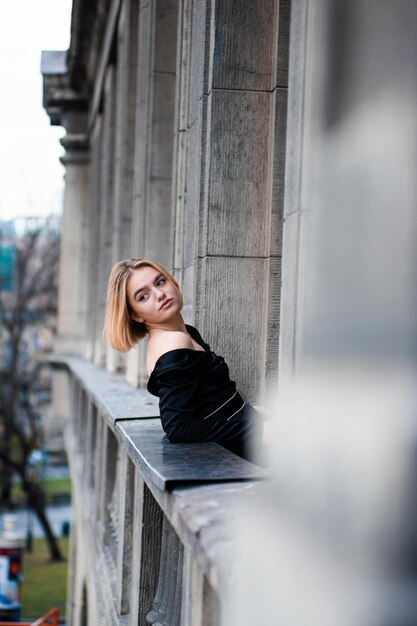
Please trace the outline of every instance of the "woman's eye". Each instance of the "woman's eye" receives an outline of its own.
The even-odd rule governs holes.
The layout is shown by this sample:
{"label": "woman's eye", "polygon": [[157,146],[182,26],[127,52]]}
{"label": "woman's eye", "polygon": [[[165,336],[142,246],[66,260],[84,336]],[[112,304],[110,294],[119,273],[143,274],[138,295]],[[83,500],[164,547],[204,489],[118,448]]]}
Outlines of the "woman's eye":
{"label": "woman's eye", "polygon": [[157,282],[158,287],[160,285],[161,285],[165,284],[166,280],[165,278],[160,278]]}
{"label": "woman's eye", "polygon": [[146,293],[142,293],[137,299],[138,302],[141,302],[145,300],[147,295]]}

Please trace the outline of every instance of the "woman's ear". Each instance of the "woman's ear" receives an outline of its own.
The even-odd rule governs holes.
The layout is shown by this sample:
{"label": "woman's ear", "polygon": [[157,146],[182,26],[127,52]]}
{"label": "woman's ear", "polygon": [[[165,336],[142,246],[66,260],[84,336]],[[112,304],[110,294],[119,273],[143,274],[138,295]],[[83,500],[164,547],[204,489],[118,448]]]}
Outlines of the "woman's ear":
{"label": "woman's ear", "polygon": [[134,313],[132,313],[131,319],[136,322],[143,323],[144,321],[145,320]]}

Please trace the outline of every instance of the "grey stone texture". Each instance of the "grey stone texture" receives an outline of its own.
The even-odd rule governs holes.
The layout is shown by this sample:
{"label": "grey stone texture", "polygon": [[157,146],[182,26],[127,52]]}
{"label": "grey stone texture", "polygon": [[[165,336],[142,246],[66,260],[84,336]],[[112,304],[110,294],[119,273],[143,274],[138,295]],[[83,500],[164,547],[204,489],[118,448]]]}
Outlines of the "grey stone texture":
{"label": "grey stone texture", "polygon": [[[82,589],[86,584],[91,624],[123,624],[125,619],[134,624],[150,623],[179,624],[204,624],[208,617],[219,619],[219,605],[230,576],[230,558],[231,530],[238,503],[260,490],[268,475],[265,470],[239,458],[216,444],[171,444],[165,439],[159,421],[139,414],[146,405],[138,399],[138,419],[113,421],[102,414],[98,403],[101,395],[87,374],[97,366],[72,358],[67,365],[73,384],[72,420],[65,434],[74,492],[74,516],[70,578],[71,623],[78,624],[82,610]],[[106,373],[106,378],[116,377]]]}
{"label": "grey stone texture", "polygon": [[[186,2],[180,11],[177,77],[176,162],[174,166],[173,201],[174,222],[173,263],[182,282],[194,272],[194,291],[185,300],[189,316],[199,327],[208,329],[208,340],[230,341],[230,328],[236,329],[235,345],[247,340],[239,331],[246,323],[246,333],[259,337],[254,378],[252,360],[240,360],[237,352],[228,355],[240,387],[252,399],[262,394],[268,381],[276,379],[277,359],[278,334],[273,334],[279,323],[279,309],[266,301],[277,297],[280,286],[269,278],[269,263],[263,264],[264,260],[280,255],[283,196],[286,101],[286,77],[285,27],[289,21],[288,4],[270,2],[252,3],[240,2],[219,4]],[[253,315],[253,304],[242,293],[238,308],[230,311],[226,326],[216,311],[205,305],[218,298],[209,275],[201,265],[209,267],[212,259],[220,276],[228,273],[228,264],[239,258],[262,285],[257,293],[259,314]],[[270,357],[265,358],[266,336],[273,337]],[[281,54],[277,62],[278,38]],[[268,289],[269,285],[275,288],[274,294]],[[216,334],[211,334],[211,328],[216,328]]]}

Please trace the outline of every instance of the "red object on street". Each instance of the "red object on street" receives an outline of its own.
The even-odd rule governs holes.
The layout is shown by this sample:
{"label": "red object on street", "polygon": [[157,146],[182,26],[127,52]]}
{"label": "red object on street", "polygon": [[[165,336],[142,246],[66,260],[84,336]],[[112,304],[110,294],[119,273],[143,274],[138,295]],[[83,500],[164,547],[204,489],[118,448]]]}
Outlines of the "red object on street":
{"label": "red object on street", "polygon": [[0,626],[54,626],[59,626],[59,609],[55,607],[48,611],[44,616],[33,622],[0,622]]}

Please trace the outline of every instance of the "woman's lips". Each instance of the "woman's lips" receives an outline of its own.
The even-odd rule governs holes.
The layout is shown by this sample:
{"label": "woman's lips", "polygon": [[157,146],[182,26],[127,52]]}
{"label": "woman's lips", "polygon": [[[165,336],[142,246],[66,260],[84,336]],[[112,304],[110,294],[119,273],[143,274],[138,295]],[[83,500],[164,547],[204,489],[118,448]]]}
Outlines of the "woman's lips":
{"label": "woman's lips", "polygon": [[160,309],[161,310],[168,307],[172,302],[173,300],[171,299],[166,300],[161,306]]}

